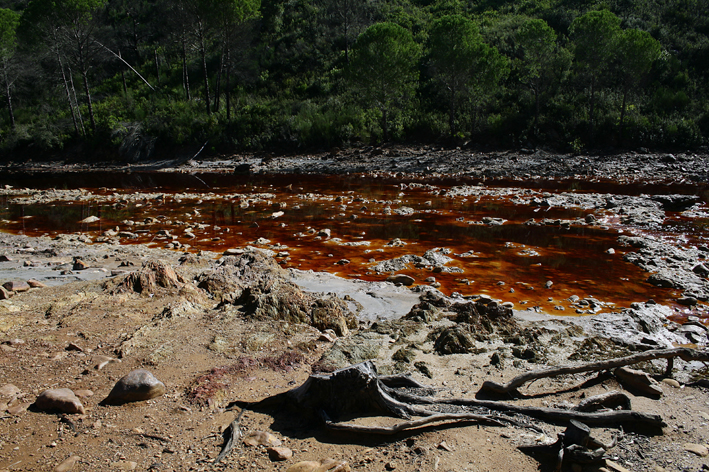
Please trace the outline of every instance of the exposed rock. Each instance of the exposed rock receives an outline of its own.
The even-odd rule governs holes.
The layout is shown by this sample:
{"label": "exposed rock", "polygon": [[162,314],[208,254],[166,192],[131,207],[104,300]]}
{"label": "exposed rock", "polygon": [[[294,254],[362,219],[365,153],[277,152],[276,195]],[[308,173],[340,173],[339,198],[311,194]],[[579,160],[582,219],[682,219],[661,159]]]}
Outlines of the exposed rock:
{"label": "exposed rock", "polygon": [[700,444],[686,443],[683,446],[686,452],[687,451],[695,454],[701,457],[705,457],[709,455],[709,449],[705,446]]}
{"label": "exposed rock", "polygon": [[364,332],[342,339],[338,339],[332,347],[322,355],[321,359],[313,366],[313,372],[332,372],[339,369],[368,360],[377,358],[383,343],[384,336],[380,334],[369,332]]}
{"label": "exposed rock", "polygon": [[460,354],[470,352],[474,347],[473,341],[470,335],[458,326],[444,329],[435,341],[434,346],[434,350],[441,355],[454,354]]}
{"label": "exposed rock", "polygon": [[34,279],[29,279],[27,282],[28,285],[32,288],[46,288],[46,284],[43,283]]}
{"label": "exposed rock", "polygon": [[38,396],[34,404],[38,410],[47,412],[56,411],[73,414],[74,413],[85,414],[85,410],[79,399],[75,395],[71,389],[64,388],[58,389],[50,389],[45,391]]}
{"label": "exposed rock", "polygon": [[111,292],[115,294],[129,292],[142,293],[155,293],[159,287],[168,289],[173,288],[180,288],[185,284],[185,280],[164,262],[155,260],[145,261],[140,270],[129,274],[123,278]]}
{"label": "exposed rock", "polygon": [[10,299],[14,293],[14,292],[9,291],[2,286],[0,286],[0,300],[3,300]]}
{"label": "exposed rock", "polygon": [[89,268],[89,264],[78,258],[74,258],[72,269],[76,271],[85,270]]}
{"label": "exposed rock", "polygon": [[81,220],[79,223],[84,224],[88,224],[96,222],[100,220],[100,218],[96,216],[90,216]]}
{"label": "exposed rock", "polygon": [[350,472],[351,470],[347,462],[343,461],[338,461],[330,459],[325,459],[321,461],[302,461],[292,465],[286,469],[286,472]]}
{"label": "exposed rock", "polygon": [[0,388],[0,397],[13,398],[15,397],[21,392],[19,388],[12,384],[6,384],[1,387]]}
{"label": "exposed rock", "polygon": [[131,402],[147,400],[158,397],[164,394],[166,390],[164,385],[161,381],[157,380],[153,374],[146,370],[142,369],[137,369],[132,371],[117,382],[108,396],[102,403],[107,404],[121,404]]}

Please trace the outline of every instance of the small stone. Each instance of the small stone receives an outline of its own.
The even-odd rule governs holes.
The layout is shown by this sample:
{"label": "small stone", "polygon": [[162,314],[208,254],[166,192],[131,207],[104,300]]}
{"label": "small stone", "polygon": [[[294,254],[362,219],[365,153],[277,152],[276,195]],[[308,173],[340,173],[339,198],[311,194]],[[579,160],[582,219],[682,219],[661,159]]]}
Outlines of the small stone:
{"label": "small stone", "polygon": [[65,349],[68,351],[75,351],[82,352],[85,350],[73,342],[69,342],[69,343]]}
{"label": "small stone", "polygon": [[616,377],[624,387],[630,390],[634,390],[638,393],[653,396],[661,396],[663,393],[658,382],[653,379],[646,373],[642,371],[630,369],[626,367],[620,367],[614,370],[614,373]]}
{"label": "small stone", "polygon": [[275,462],[280,461],[284,461],[289,459],[294,455],[291,449],[284,447],[268,447],[267,452],[271,461]]}
{"label": "small stone", "polygon": [[5,289],[3,286],[0,286],[0,300],[5,300],[11,298],[14,293]]}
{"label": "small stone", "polygon": [[676,302],[684,306],[696,306],[698,302],[696,298],[688,296],[684,297],[682,297],[676,300],[678,301]]}
{"label": "small stone", "polygon": [[416,280],[412,277],[404,274],[395,274],[387,277],[386,281],[399,285],[403,285],[408,286],[412,285]]}
{"label": "small stone", "polygon": [[605,252],[610,255],[614,255],[616,251],[615,250],[614,248],[610,248]]}
{"label": "small stone", "polygon": [[662,383],[666,384],[675,388],[679,388],[681,385],[677,380],[668,378],[666,378],[662,380]]}
{"label": "small stone", "polygon": [[24,412],[28,409],[31,404],[32,403],[26,402],[21,402],[7,407],[7,409],[8,413],[14,416],[17,416]]}
{"label": "small stone", "polygon": [[1,387],[0,388],[0,397],[4,397],[13,398],[15,397],[21,392],[19,388],[12,384],[6,384]]}
{"label": "small stone", "polygon": [[94,392],[90,390],[86,389],[75,390],[74,393],[75,395],[80,398],[86,398],[90,397],[94,395]]}
{"label": "small stone", "polygon": [[59,464],[53,469],[53,472],[68,472],[72,470],[77,462],[81,460],[79,456],[70,456]]}
{"label": "small stone", "polygon": [[314,461],[302,461],[297,463],[290,466],[285,472],[313,472],[321,466],[320,462]]}
{"label": "small stone", "polygon": [[42,411],[58,411],[72,414],[74,413],[85,414],[85,410],[83,406],[72,390],[64,387],[59,389],[50,389],[46,390],[38,396],[34,404],[36,408]]}
{"label": "small stone", "polygon": [[455,450],[449,446],[446,442],[447,441],[441,441],[437,446],[437,448],[444,450],[448,452],[452,452]]}
{"label": "small stone", "polygon": [[25,292],[29,290],[30,286],[26,282],[22,281],[11,281],[3,283],[3,287],[8,291],[17,293],[21,292]]}
{"label": "small stone", "polygon": [[0,262],[9,262],[13,260],[9,257],[10,256],[5,255],[0,255]]}
{"label": "small stone", "polygon": [[89,266],[89,265],[83,261],[77,258],[75,258],[73,263],[72,270],[76,270],[76,271],[80,270],[84,270],[90,267]]}
{"label": "small stone", "polygon": [[83,219],[78,223],[87,224],[96,222],[100,220],[100,218],[96,216],[90,216],[88,217]]}
{"label": "small stone", "polygon": [[98,355],[92,360],[97,363],[95,364],[94,368],[98,370],[102,370],[106,365],[113,363],[119,363],[123,362],[119,359],[106,356]]}
{"label": "small stone", "polygon": [[548,289],[552,288],[553,284],[553,282],[549,280],[545,282],[545,288]]}
{"label": "small stone", "polygon": [[143,369],[137,369],[132,371],[117,382],[103,403],[108,404],[120,404],[130,402],[147,400],[158,397],[164,394],[166,390],[164,385],[161,381],[157,380],[151,372]]}
{"label": "small stone", "polygon": [[32,288],[46,288],[46,285],[43,283],[34,279],[29,279],[27,282],[28,285]]}
{"label": "small stone", "polygon": [[389,471],[394,470],[397,468],[396,463],[390,461],[385,464],[385,469]]}
{"label": "small stone", "polygon": [[693,453],[701,457],[705,457],[709,454],[709,450],[706,446],[698,444],[690,443],[685,443],[683,446],[686,451]]}
{"label": "small stone", "polygon": [[245,445],[250,446],[257,446],[276,447],[281,446],[282,442],[276,437],[272,434],[267,432],[261,431],[256,431],[249,434],[245,437],[243,441]]}
{"label": "small stone", "polygon": [[115,462],[111,464],[111,468],[115,470],[126,471],[132,471],[136,469],[137,467],[137,463],[133,461],[124,461],[126,460],[122,461]]}

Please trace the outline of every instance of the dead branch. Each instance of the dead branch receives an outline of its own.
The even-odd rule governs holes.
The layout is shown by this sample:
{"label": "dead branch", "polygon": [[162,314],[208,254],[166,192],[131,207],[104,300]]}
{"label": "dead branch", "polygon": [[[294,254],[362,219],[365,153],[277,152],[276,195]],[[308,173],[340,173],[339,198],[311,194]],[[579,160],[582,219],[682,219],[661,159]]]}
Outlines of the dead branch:
{"label": "dead branch", "polygon": [[225,437],[226,441],[220,453],[214,461],[213,465],[218,463],[231,452],[236,442],[242,435],[239,425],[241,418],[245,411],[243,408],[237,416],[227,428],[224,432]]}
{"label": "dead branch", "polygon": [[396,392],[396,397],[401,400],[422,404],[445,404],[469,407],[485,408],[489,410],[521,414],[549,422],[557,422],[564,423],[574,420],[591,425],[613,427],[625,426],[632,429],[645,428],[658,430],[666,425],[660,416],[656,415],[626,410],[598,412],[585,412],[552,408],[524,406],[489,400],[465,399],[458,398],[448,399],[433,399],[404,392]]}
{"label": "dead branch", "polygon": [[665,358],[671,361],[676,357],[686,361],[709,361],[709,353],[687,348],[666,349],[647,351],[625,357],[578,365],[569,365],[553,367],[521,374],[505,384],[501,384],[491,381],[484,382],[479,392],[499,394],[508,394],[515,393],[519,387],[530,381],[542,378],[593,371],[602,371],[624,366],[631,365],[650,360]]}
{"label": "dead branch", "polygon": [[435,423],[449,424],[459,422],[476,421],[505,427],[506,423],[491,416],[472,413],[454,413],[452,414],[435,414],[416,420],[401,422],[388,427],[376,426],[367,426],[345,423],[334,423],[326,421],[325,426],[331,430],[361,433],[385,435],[393,435],[402,431],[413,429]]}

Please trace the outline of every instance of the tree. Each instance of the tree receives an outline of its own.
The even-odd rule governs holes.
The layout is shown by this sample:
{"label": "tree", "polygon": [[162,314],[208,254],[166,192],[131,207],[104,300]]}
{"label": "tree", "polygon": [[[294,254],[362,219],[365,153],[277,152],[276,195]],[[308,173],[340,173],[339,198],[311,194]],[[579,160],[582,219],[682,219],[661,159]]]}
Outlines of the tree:
{"label": "tree", "polygon": [[590,87],[589,120],[589,137],[593,141],[594,127],[595,101],[597,88],[601,79],[611,65],[620,32],[620,19],[611,12],[606,10],[589,12],[573,21],[570,28],[570,36],[574,42],[576,67],[580,74],[586,77]]}
{"label": "tree", "polygon": [[19,23],[20,15],[12,10],[6,9],[0,9],[0,67],[2,71],[2,77],[4,84],[6,99],[11,127],[15,129],[15,120],[12,102],[12,89],[14,82],[12,62],[15,56],[17,41],[16,34]]}
{"label": "tree", "polygon": [[622,101],[619,125],[619,140],[623,139],[623,129],[627,100],[630,91],[638,85],[650,70],[654,61],[660,57],[661,45],[647,32],[635,29],[628,29],[621,34],[618,43],[618,66],[621,74],[622,94]]}
{"label": "tree", "polygon": [[77,68],[81,76],[92,130],[96,131],[96,125],[88,77],[89,72],[98,53],[102,50],[100,44],[95,41],[93,37],[98,25],[96,19],[96,13],[105,6],[106,0],[31,0],[21,18],[21,22],[25,29],[32,30],[32,34],[40,38],[55,54],[59,65],[71,107],[76,129],[78,130],[74,108],[69,90],[69,83],[73,87],[70,67],[68,80],[64,68],[63,57],[68,58],[70,64]]}
{"label": "tree", "polygon": [[389,23],[380,23],[372,26],[359,36],[353,47],[349,72],[352,83],[361,94],[364,101],[378,108],[382,115],[382,129],[384,141],[388,141],[388,118],[390,110],[401,106],[413,95],[418,78],[418,60],[420,49],[410,32],[397,24]]}
{"label": "tree", "polygon": [[568,50],[558,45],[556,32],[542,19],[530,19],[525,22],[516,35],[517,49],[517,56],[516,65],[519,72],[521,82],[529,88],[532,93],[534,101],[534,115],[533,126],[534,134],[537,134],[542,97],[554,82],[559,82],[571,65],[571,55]]}
{"label": "tree", "polygon": [[[429,64],[433,77],[443,86],[445,95],[447,95],[450,133],[453,138],[456,133],[456,117],[461,99],[468,99],[474,102],[493,87],[505,73],[507,61],[496,49],[484,43],[476,25],[471,20],[459,15],[449,15],[434,21],[429,36]],[[472,103],[471,130],[475,125],[475,115],[477,107]]]}

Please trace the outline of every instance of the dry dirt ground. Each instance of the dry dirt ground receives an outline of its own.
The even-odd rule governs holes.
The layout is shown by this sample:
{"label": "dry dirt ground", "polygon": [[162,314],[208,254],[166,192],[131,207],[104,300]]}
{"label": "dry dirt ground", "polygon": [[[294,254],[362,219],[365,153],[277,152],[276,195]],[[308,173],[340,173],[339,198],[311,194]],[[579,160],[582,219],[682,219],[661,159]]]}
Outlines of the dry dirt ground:
{"label": "dry dirt ground", "polygon": [[[553,461],[536,459],[519,451],[518,446],[552,443],[564,426],[535,422],[539,429],[482,425],[471,422],[442,427],[429,427],[392,436],[361,435],[328,432],[316,419],[288,407],[246,412],[241,421],[242,432],[269,431],[294,453],[291,459],[273,463],[263,446],[238,445],[220,464],[212,464],[224,443],[222,433],[239,411],[227,408],[233,400],[255,401],[283,392],[303,383],[332,342],[311,326],[275,320],[250,320],[237,305],[220,306],[207,292],[189,283],[196,274],[213,267],[217,254],[203,254],[179,262],[180,253],[134,246],[85,245],[77,241],[53,241],[0,234],[0,252],[12,260],[4,264],[23,265],[25,280],[34,267],[70,268],[75,255],[87,262],[95,280],[72,282],[28,290],[0,303],[0,471],[71,470],[94,471],[123,470],[187,471],[192,470],[286,470],[298,461],[330,459],[346,461],[351,470],[382,471],[518,471],[553,470]],[[623,470],[644,471],[709,469],[709,460],[686,450],[686,443],[709,445],[709,395],[704,387],[660,385],[664,393],[658,400],[630,394],[634,410],[661,415],[667,424],[661,435],[648,436],[634,432],[622,432],[617,446],[607,452],[608,463],[566,466],[571,470]],[[420,331],[383,333],[375,364],[383,371],[396,372],[391,356],[405,343],[417,344],[416,359],[428,366],[432,379],[413,368],[413,378],[436,388],[440,397],[473,397],[484,380],[507,381],[519,373],[543,367],[539,364],[509,360],[501,368],[490,366],[490,349],[480,349],[478,353],[435,355],[425,329],[435,328],[435,321]],[[593,377],[580,375],[538,381],[522,391],[529,396],[519,404],[563,407],[595,394],[622,389],[613,378],[601,378],[580,389],[569,388]],[[146,368],[167,386],[167,394],[151,400],[109,407],[100,404],[117,380],[136,368]],[[186,283],[145,293],[114,291],[126,274],[120,271],[137,269],[148,259],[160,259],[183,276]],[[86,414],[41,413],[32,405],[38,394],[49,388],[69,388],[81,395]],[[592,435],[606,442],[621,431],[615,428],[592,428]],[[394,418],[369,417],[355,420],[360,424],[393,424]],[[63,461],[75,456],[73,469]],[[567,390],[554,396],[541,393]],[[563,355],[550,363],[564,362]]]}

